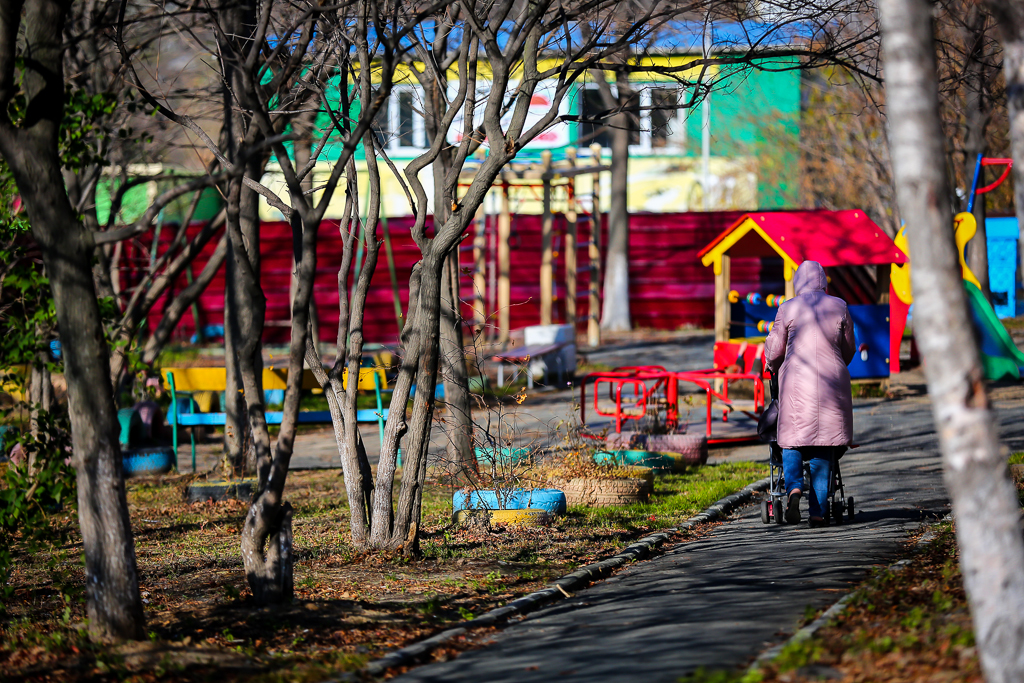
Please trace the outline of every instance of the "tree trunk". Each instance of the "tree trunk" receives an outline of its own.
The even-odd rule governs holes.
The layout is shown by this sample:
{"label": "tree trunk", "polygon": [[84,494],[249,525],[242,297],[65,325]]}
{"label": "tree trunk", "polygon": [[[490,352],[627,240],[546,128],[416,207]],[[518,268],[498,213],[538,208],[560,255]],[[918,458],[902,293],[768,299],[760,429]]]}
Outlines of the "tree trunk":
{"label": "tree trunk", "polygon": [[241,346],[241,335],[236,316],[239,283],[234,260],[234,248],[229,239],[226,249],[224,306],[224,334],[226,387],[223,407],[225,414],[224,456],[222,468],[225,477],[242,473],[245,463],[245,448],[249,431],[247,412],[238,359]]}
{"label": "tree trunk", "polygon": [[447,428],[446,441],[447,462],[460,479],[473,476],[476,470],[476,460],[473,448],[473,423],[471,411],[471,397],[469,392],[461,312],[458,291],[458,267],[457,250],[446,258],[442,280],[440,330],[441,353],[445,394],[446,424]]}
{"label": "tree trunk", "polygon": [[[300,236],[295,257],[298,284],[292,308],[287,385],[281,425],[271,461],[259,464],[259,486],[256,499],[246,517],[241,540],[241,552],[248,583],[255,602],[262,605],[289,601],[293,594],[292,532],[291,528],[292,508],[283,498],[284,487],[293,450],[302,388],[304,360],[309,340],[309,311],[316,264],[316,244],[319,222],[314,223],[296,213],[292,217],[292,230]],[[260,418],[265,426],[265,416],[260,405]],[[358,381],[350,381],[350,387],[354,387]],[[250,417],[255,412],[250,405]]]}
{"label": "tree trunk", "polygon": [[[966,39],[974,44],[968,44],[965,69],[965,133],[964,138],[965,160],[965,179],[969,186],[973,178],[978,156],[987,153],[986,131],[991,117],[985,92],[987,88],[983,49],[985,42],[984,26],[989,16],[976,5],[971,7],[967,21]],[[982,292],[986,298],[991,299],[990,291],[986,225],[986,195],[975,195],[973,209],[977,225],[977,232],[969,245],[967,257],[968,264],[980,283]],[[979,186],[984,186],[984,174],[979,177]]]}
{"label": "tree trunk", "polygon": [[985,391],[977,339],[973,332],[954,241],[939,105],[931,7],[927,0],[884,0],[880,3],[893,166],[901,215],[914,218],[909,234],[915,304],[915,323],[942,453],[946,485],[952,498],[963,576],[973,615],[976,643],[988,683],[1008,683],[1024,680],[1024,545],[1019,526],[1019,504],[997,441],[997,430]]}
{"label": "tree trunk", "polygon": [[[441,370],[445,391],[446,456],[448,464],[461,476],[475,472],[476,462],[472,441],[473,435],[472,406],[468,383],[459,291],[458,250],[457,245],[448,256],[442,281],[440,323]],[[443,145],[437,157],[431,164],[434,192],[433,196],[435,233],[439,232],[451,214],[451,208],[457,199],[447,185],[453,164],[453,149]],[[432,70],[428,69],[419,77],[424,89],[425,123],[430,141],[439,136],[444,137],[448,131],[439,130],[439,125],[448,110],[447,93],[439,86],[440,80]]]}
{"label": "tree trunk", "polygon": [[[609,331],[627,331],[631,329],[631,321],[629,291],[629,224],[628,201],[628,175],[630,132],[633,116],[626,108],[630,104],[632,92],[629,88],[628,80],[623,72],[617,79],[618,90],[615,105],[623,110],[609,119],[609,127],[612,134],[611,185],[611,199],[608,216],[608,235],[605,262],[604,292],[601,329]],[[605,84],[608,91],[604,98],[607,104],[610,98],[610,88]],[[603,76],[600,83],[604,83]]]}
{"label": "tree trunk", "polygon": [[425,388],[415,394],[403,466],[403,474],[394,523],[388,546],[408,554],[417,553],[419,508],[425,476],[430,431],[435,402],[434,392],[428,389],[435,385],[438,371],[440,345],[436,342],[440,325],[442,279],[446,257],[434,255],[432,250],[423,260],[418,296],[419,303],[414,323],[418,329],[420,340],[416,378],[417,387]]}
{"label": "tree trunk", "polygon": [[82,225],[68,199],[58,153],[58,141],[64,96],[62,32],[68,5],[52,0],[35,0],[23,9],[15,2],[0,11],[0,59],[10,70],[0,73],[0,108],[5,112],[11,96],[18,22],[23,22],[24,53],[33,56],[20,66],[27,116],[16,128],[5,115],[0,116],[0,149],[12,171],[28,213],[33,235],[40,247],[53,295],[65,362],[73,447],[73,461],[77,474],[78,511],[84,551],[87,610],[90,627],[101,636],[132,639],[144,637],[144,620],[134,546],[122,472],[115,403],[109,376],[110,363],[92,273],[95,244],[92,234]]}
{"label": "tree trunk", "polygon": [[[242,285],[233,256],[234,247],[229,243],[227,264],[225,272],[225,353],[227,389],[225,393],[225,436],[224,475],[240,475],[253,472],[255,465],[254,450],[249,447],[252,442],[252,434],[249,422],[239,359],[243,346],[243,334],[234,312],[245,298],[240,289]],[[240,230],[244,240],[252,248],[247,252],[258,287],[260,278],[260,264],[259,241],[260,237],[259,198],[254,190],[246,186],[241,187],[239,201],[239,218]],[[255,381],[261,400],[263,396],[262,373],[262,343],[257,339],[257,347],[252,359],[256,366]],[[262,175],[262,163],[250,162],[249,174],[257,177]]]}

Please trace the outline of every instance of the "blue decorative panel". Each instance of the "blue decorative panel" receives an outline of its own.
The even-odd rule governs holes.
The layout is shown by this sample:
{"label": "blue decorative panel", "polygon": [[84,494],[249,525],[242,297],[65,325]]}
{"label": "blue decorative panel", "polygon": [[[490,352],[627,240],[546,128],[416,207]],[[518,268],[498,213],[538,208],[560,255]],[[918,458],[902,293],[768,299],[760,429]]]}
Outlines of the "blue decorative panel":
{"label": "blue decorative panel", "polygon": [[[862,305],[848,306],[854,325],[855,343],[857,347],[853,360],[848,367],[852,379],[889,377],[889,367],[890,343],[889,334],[889,305]],[[866,345],[866,351],[861,351],[861,345]]]}
{"label": "blue decorative panel", "polygon": [[1019,232],[1017,219],[1012,217],[990,218],[985,220],[989,267],[989,282],[993,306],[999,318],[1013,317],[1016,313],[1016,278],[1018,242]]}

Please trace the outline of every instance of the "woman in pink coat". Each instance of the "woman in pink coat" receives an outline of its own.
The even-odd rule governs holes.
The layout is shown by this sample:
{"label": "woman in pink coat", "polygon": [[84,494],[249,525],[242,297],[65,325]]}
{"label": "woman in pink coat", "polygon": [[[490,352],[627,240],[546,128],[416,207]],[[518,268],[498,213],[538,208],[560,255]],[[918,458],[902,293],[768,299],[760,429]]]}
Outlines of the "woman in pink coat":
{"label": "woman in pink coat", "polygon": [[765,345],[765,360],[769,368],[777,374],[779,385],[778,445],[783,449],[783,473],[789,496],[785,520],[790,523],[800,523],[799,501],[804,489],[803,462],[808,460],[810,473],[809,522],[813,526],[826,524],[825,505],[831,473],[831,461],[852,443],[852,398],[848,366],[855,353],[853,324],[844,301],[826,294],[827,280],[823,267],[816,261],[805,261],[798,268],[794,278],[795,297],[780,306]]}

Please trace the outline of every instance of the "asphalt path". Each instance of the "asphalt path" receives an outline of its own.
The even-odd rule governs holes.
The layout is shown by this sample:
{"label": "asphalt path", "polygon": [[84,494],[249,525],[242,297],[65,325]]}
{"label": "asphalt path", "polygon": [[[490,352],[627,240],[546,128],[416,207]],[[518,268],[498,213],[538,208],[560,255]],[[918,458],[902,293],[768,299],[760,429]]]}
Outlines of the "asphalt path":
{"label": "asphalt path", "polygon": [[[713,669],[744,666],[765,649],[784,640],[797,629],[808,608],[827,607],[865,578],[871,569],[892,563],[907,540],[908,532],[949,512],[928,399],[919,396],[900,401],[860,402],[855,410],[855,437],[860,443],[841,460],[848,495],[856,497],[858,510],[855,522],[823,529],[761,524],[758,506],[747,507],[704,539],[679,545],[652,560],[633,565],[614,576],[498,632],[489,646],[465,653],[451,661],[423,666],[394,680],[410,682],[479,682],[586,681],[655,683],[674,680],[701,667]],[[996,403],[1003,440],[1013,451],[1024,448],[1023,400],[1017,397]]]}

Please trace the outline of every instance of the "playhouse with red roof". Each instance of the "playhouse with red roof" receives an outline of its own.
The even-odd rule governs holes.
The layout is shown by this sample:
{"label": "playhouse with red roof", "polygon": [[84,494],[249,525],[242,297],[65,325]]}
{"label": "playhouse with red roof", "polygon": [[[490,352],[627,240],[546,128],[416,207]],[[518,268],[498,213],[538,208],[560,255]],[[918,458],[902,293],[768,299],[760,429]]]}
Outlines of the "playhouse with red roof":
{"label": "playhouse with red roof", "polygon": [[[859,352],[850,366],[851,377],[888,377],[890,357],[898,353],[898,339],[890,343],[889,274],[891,265],[907,263],[908,259],[888,235],[861,210],[830,211],[822,210],[762,211],[744,214],[697,254],[703,265],[713,267],[715,275],[715,311],[716,365],[745,364],[729,359],[757,353],[756,349],[770,328],[779,304],[793,295],[793,277],[798,266],[805,260],[818,261],[826,270],[829,280],[829,293],[847,301],[854,324]],[[730,287],[730,259],[754,257],[781,263],[784,285],[784,292],[737,292]]]}

